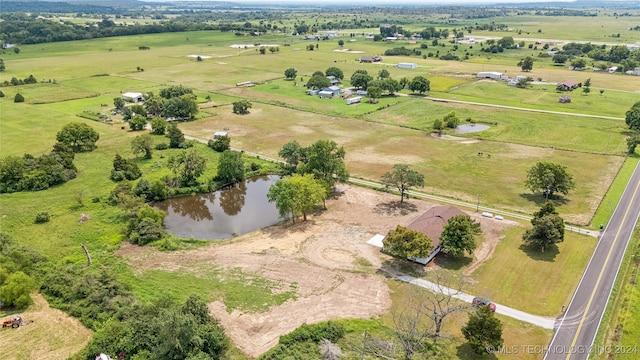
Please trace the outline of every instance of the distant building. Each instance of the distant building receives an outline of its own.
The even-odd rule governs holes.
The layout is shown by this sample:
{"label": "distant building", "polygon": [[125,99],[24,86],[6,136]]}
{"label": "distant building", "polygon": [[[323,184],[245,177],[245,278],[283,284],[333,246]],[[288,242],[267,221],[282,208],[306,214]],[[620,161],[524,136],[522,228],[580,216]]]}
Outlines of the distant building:
{"label": "distant building", "polygon": [[353,97],[346,99],[346,104],[349,105],[359,103],[362,101],[362,97],[360,96],[355,96],[357,97]]}
{"label": "distant building", "polygon": [[501,80],[505,75],[499,72],[478,72],[476,75],[477,78],[484,78],[488,79]]}
{"label": "distant building", "polygon": [[360,57],[359,61],[362,63],[371,63],[378,62],[382,61],[382,58],[379,56],[375,55],[371,56],[369,55],[365,55],[361,57]]}
{"label": "distant building", "polygon": [[558,85],[562,87],[562,90],[567,91],[571,91],[577,88],[578,87],[578,83],[574,81],[568,80],[564,82],[559,84]]}
{"label": "distant building", "polygon": [[219,131],[214,133],[214,139],[217,139],[221,137],[226,137],[228,136],[228,132],[226,131]]}
{"label": "distant building", "polygon": [[330,82],[332,86],[335,85],[339,84],[340,82],[340,80],[334,76],[327,76],[327,78]]}
{"label": "distant building", "polygon": [[332,95],[340,95],[340,94],[342,91],[340,87],[335,85],[333,86],[332,86],[322,89],[322,91],[332,93]]}
{"label": "distant building", "polygon": [[415,63],[403,63],[405,62],[396,64],[397,69],[398,68],[407,69],[413,69],[417,68],[417,64]]}
{"label": "distant building", "polygon": [[143,95],[142,93],[134,92],[126,92],[122,94],[122,99],[129,102],[141,102],[144,100]]}

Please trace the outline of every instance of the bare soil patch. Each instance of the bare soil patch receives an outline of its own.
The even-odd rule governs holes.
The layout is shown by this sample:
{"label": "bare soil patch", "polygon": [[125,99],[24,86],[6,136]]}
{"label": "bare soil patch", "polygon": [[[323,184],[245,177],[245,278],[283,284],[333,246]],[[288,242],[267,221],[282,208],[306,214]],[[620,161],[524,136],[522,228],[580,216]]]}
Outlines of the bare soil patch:
{"label": "bare soil patch", "polygon": [[50,308],[47,302],[40,294],[34,293],[32,297],[35,303],[26,311],[19,314],[27,324],[16,329],[8,328],[0,329],[0,344],[4,344],[0,353],[0,359],[14,360],[21,359],[50,359],[55,360],[69,358],[85,347],[91,338],[92,332],[81,324],[78,320],[57,309]]}
{"label": "bare soil patch", "polygon": [[[386,278],[377,272],[388,257],[365,242],[375,234],[385,234],[398,225],[406,226],[434,204],[413,199],[401,206],[398,204],[399,196],[350,185],[339,185],[336,198],[327,201],[328,210],[310,217],[308,221],[276,226],[249,233],[224,243],[217,242],[194,250],[170,252],[162,252],[149,248],[126,245],[118,251],[139,273],[152,269],[189,271],[197,276],[200,268],[209,265],[224,269],[240,269],[278,282],[280,288],[296,287],[296,297],[263,313],[247,313],[237,310],[229,313],[222,299],[209,304],[210,311],[221,323],[235,344],[249,356],[258,356],[277,344],[279,337],[304,324],[340,318],[369,318],[386,314],[392,305]],[[483,221],[483,228],[488,238],[500,233],[500,227],[493,228],[492,222]],[[493,251],[487,251],[479,257],[486,259]]]}

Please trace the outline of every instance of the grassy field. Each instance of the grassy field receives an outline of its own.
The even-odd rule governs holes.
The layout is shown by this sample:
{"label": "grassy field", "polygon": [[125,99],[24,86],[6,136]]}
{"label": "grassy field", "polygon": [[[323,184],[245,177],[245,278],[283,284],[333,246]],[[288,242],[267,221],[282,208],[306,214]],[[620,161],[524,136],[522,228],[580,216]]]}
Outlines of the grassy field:
{"label": "grassy field", "polygon": [[[131,158],[130,139],[139,134],[121,129],[121,122],[111,125],[80,118],[85,113],[109,115],[115,98],[125,91],[154,92],[172,84],[193,87],[201,103],[206,95],[212,98],[195,121],[178,125],[187,134],[207,140],[216,130],[229,129],[233,147],[276,158],[281,145],[294,140],[306,146],[319,139],[331,139],[345,147],[347,167],[353,176],[377,180],[396,163],[406,163],[425,175],[425,191],[475,203],[479,193],[481,205],[532,214],[542,203],[542,196],[532,194],[522,186],[527,170],[539,160],[563,163],[574,176],[577,188],[557,204],[562,217],[572,224],[605,224],[637,159],[624,160],[626,129],[623,120],[578,117],[567,114],[547,114],[469,104],[434,102],[427,97],[400,96],[383,98],[375,105],[364,103],[349,106],[339,99],[330,100],[307,96],[300,78],[308,79],[312,73],[335,65],[344,71],[346,80],[357,69],[366,69],[374,78],[383,67],[396,79],[421,75],[431,79],[430,97],[621,118],[637,99],[640,77],[570,71],[550,65],[550,59],[538,59],[529,75],[549,82],[592,78],[593,92],[587,96],[576,90],[571,104],[558,105],[554,86],[536,85],[529,89],[516,89],[501,83],[478,81],[472,75],[479,71],[499,71],[514,75],[525,74],[515,65],[520,58],[540,52],[526,49],[509,51],[499,56],[460,46],[456,54],[470,53],[471,61],[442,61],[431,57],[384,57],[383,64],[361,64],[355,60],[363,54],[380,54],[395,46],[420,47],[406,42],[373,43],[359,35],[340,49],[336,39],[319,42],[316,51],[304,50],[309,43],[296,36],[270,35],[259,38],[262,44],[279,44],[279,52],[261,55],[256,48],[234,49],[231,44],[253,44],[257,39],[210,31],[158,34],[20,46],[20,54],[8,52],[2,56],[8,69],[0,74],[0,81],[32,75],[44,83],[1,88],[7,97],[0,99],[0,155],[46,154],[55,142],[55,134],[70,121],[84,122],[100,132],[97,150],[75,155],[79,178],[45,191],[0,195],[0,229],[56,262],[85,262],[79,243],[87,245],[96,263],[109,264],[140,299],[151,300],[166,292],[181,299],[194,292],[210,300],[223,298],[229,310],[259,311],[295,296],[295,288],[276,296],[269,292],[274,285],[254,274],[235,272],[222,274],[211,267],[198,276],[179,272],[149,271],[136,275],[113,253],[123,243],[123,212],[104,203],[115,184],[108,179],[115,153]],[[523,228],[509,229],[492,258],[475,272],[470,290],[527,312],[556,316],[567,301],[596,242],[595,238],[568,233],[566,241],[542,255],[519,245]],[[515,36],[529,40],[562,38],[571,33],[566,17],[529,16],[494,20],[511,24],[511,32],[473,32],[473,36]],[[451,141],[429,135],[433,123],[452,110],[463,119],[492,124],[485,132],[462,135]],[[633,22],[624,16],[620,22],[607,15],[594,18],[594,28],[577,35],[576,40],[608,41],[610,32],[623,34],[614,41],[637,41],[637,34],[622,30]],[[505,324],[505,345],[547,344],[551,333],[501,317]],[[174,150],[155,152],[152,160],[135,159],[150,180],[170,173],[163,165]],[[459,325],[467,321],[461,313],[448,329],[456,339],[451,350],[462,358],[472,358],[469,350],[460,343]],[[201,180],[210,179],[216,172],[217,154],[198,144],[209,165]],[[254,101],[250,115],[233,115],[230,104],[239,98]],[[369,326],[383,333],[379,324],[353,324],[352,342],[357,343],[360,329]],[[33,225],[35,214],[46,210],[52,216],[50,223]],[[430,44],[422,53],[452,51],[453,44],[435,47]],[[283,71],[290,66],[298,70],[297,80],[285,81]],[[637,338],[635,322],[625,319],[630,335],[620,341]],[[392,67],[396,62],[416,62],[419,68],[410,70]],[[394,303],[402,300],[404,285],[395,285]],[[239,88],[234,85],[245,80],[259,83],[255,88]],[[25,96],[25,103],[15,104],[12,97],[18,92]],[[639,297],[632,289],[625,293],[633,304]],[[464,265],[446,264],[452,272],[463,271]],[[88,223],[77,222],[82,213],[92,215]],[[212,57],[200,62],[188,56],[197,54]],[[526,269],[528,276],[504,269]],[[516,358],[529,359],[535,356],[520,354]],[[148,46],[151,50],[139,51],[138,46]],[[534,295],[524,289],[540,289]]]}

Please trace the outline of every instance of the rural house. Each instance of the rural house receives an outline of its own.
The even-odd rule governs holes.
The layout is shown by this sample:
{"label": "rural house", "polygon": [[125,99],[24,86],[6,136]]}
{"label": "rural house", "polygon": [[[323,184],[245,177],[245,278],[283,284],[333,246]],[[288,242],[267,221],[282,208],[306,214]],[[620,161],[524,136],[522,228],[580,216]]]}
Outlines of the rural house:
{"label": "rural house", "polygon": [[341,81],[334,76],[327,76],[327,78],[330,82],[332,86],[335,85],[339,84],[340,82]]}
{"label": "rural house", "polygon": [[569,80],[568,80],[561,83],[557,85],[564,91],[571,91],[577,88],[579,85],[577,82]]}
{"label": "rural house", "polygon": [[366,55],[361,57],[360,57],[359,61],[362,63],[371,63],[378,62],[382,61],[382,58],[379,56],[374,55],[372,56]]}

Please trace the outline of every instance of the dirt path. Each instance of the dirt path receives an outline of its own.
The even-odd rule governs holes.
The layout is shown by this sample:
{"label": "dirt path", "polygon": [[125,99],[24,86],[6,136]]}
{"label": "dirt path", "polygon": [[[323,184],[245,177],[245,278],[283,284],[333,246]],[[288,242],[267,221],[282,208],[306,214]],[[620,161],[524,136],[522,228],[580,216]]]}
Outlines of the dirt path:
{"label": "dirt path", "polygon": [[[398,196],[350,185],[338,185],[338,198],[327,200],[328,210],[317,216],[311,216],[308,221],[286,226],[279,225],[244,235],[223,244],[215,244],[189,251],[161,252],[151,248],[124,245],[118,253],[123,256],[140,272],[152,269],[192,271],[197,276],[199,269],[208,264],[223,269],[237,269],[276,281],[281,288],[296,287],[296,298],[261,313],[246,313],[236,310],[229,313],[221,300],[208,304],[212,315],[218,318],[235,344],[249,356],[258,356],[277,344],[279,337],[304,324],[340,318],[369,318],[379,316],[387,312],[392,304],[386,278],[376,273],[388,257],[365,242],[375,234],[385,234],[399,224],[406,226],[434,204],[413,199],[405,206],[397,207]],[[492,228],[493,221],[485,219],[482,226],[488,238],[500,233],[499,227]],[[478,252],[478,261],[484,261],[491,255],[499,239],[495,237],[487,251]]]}

